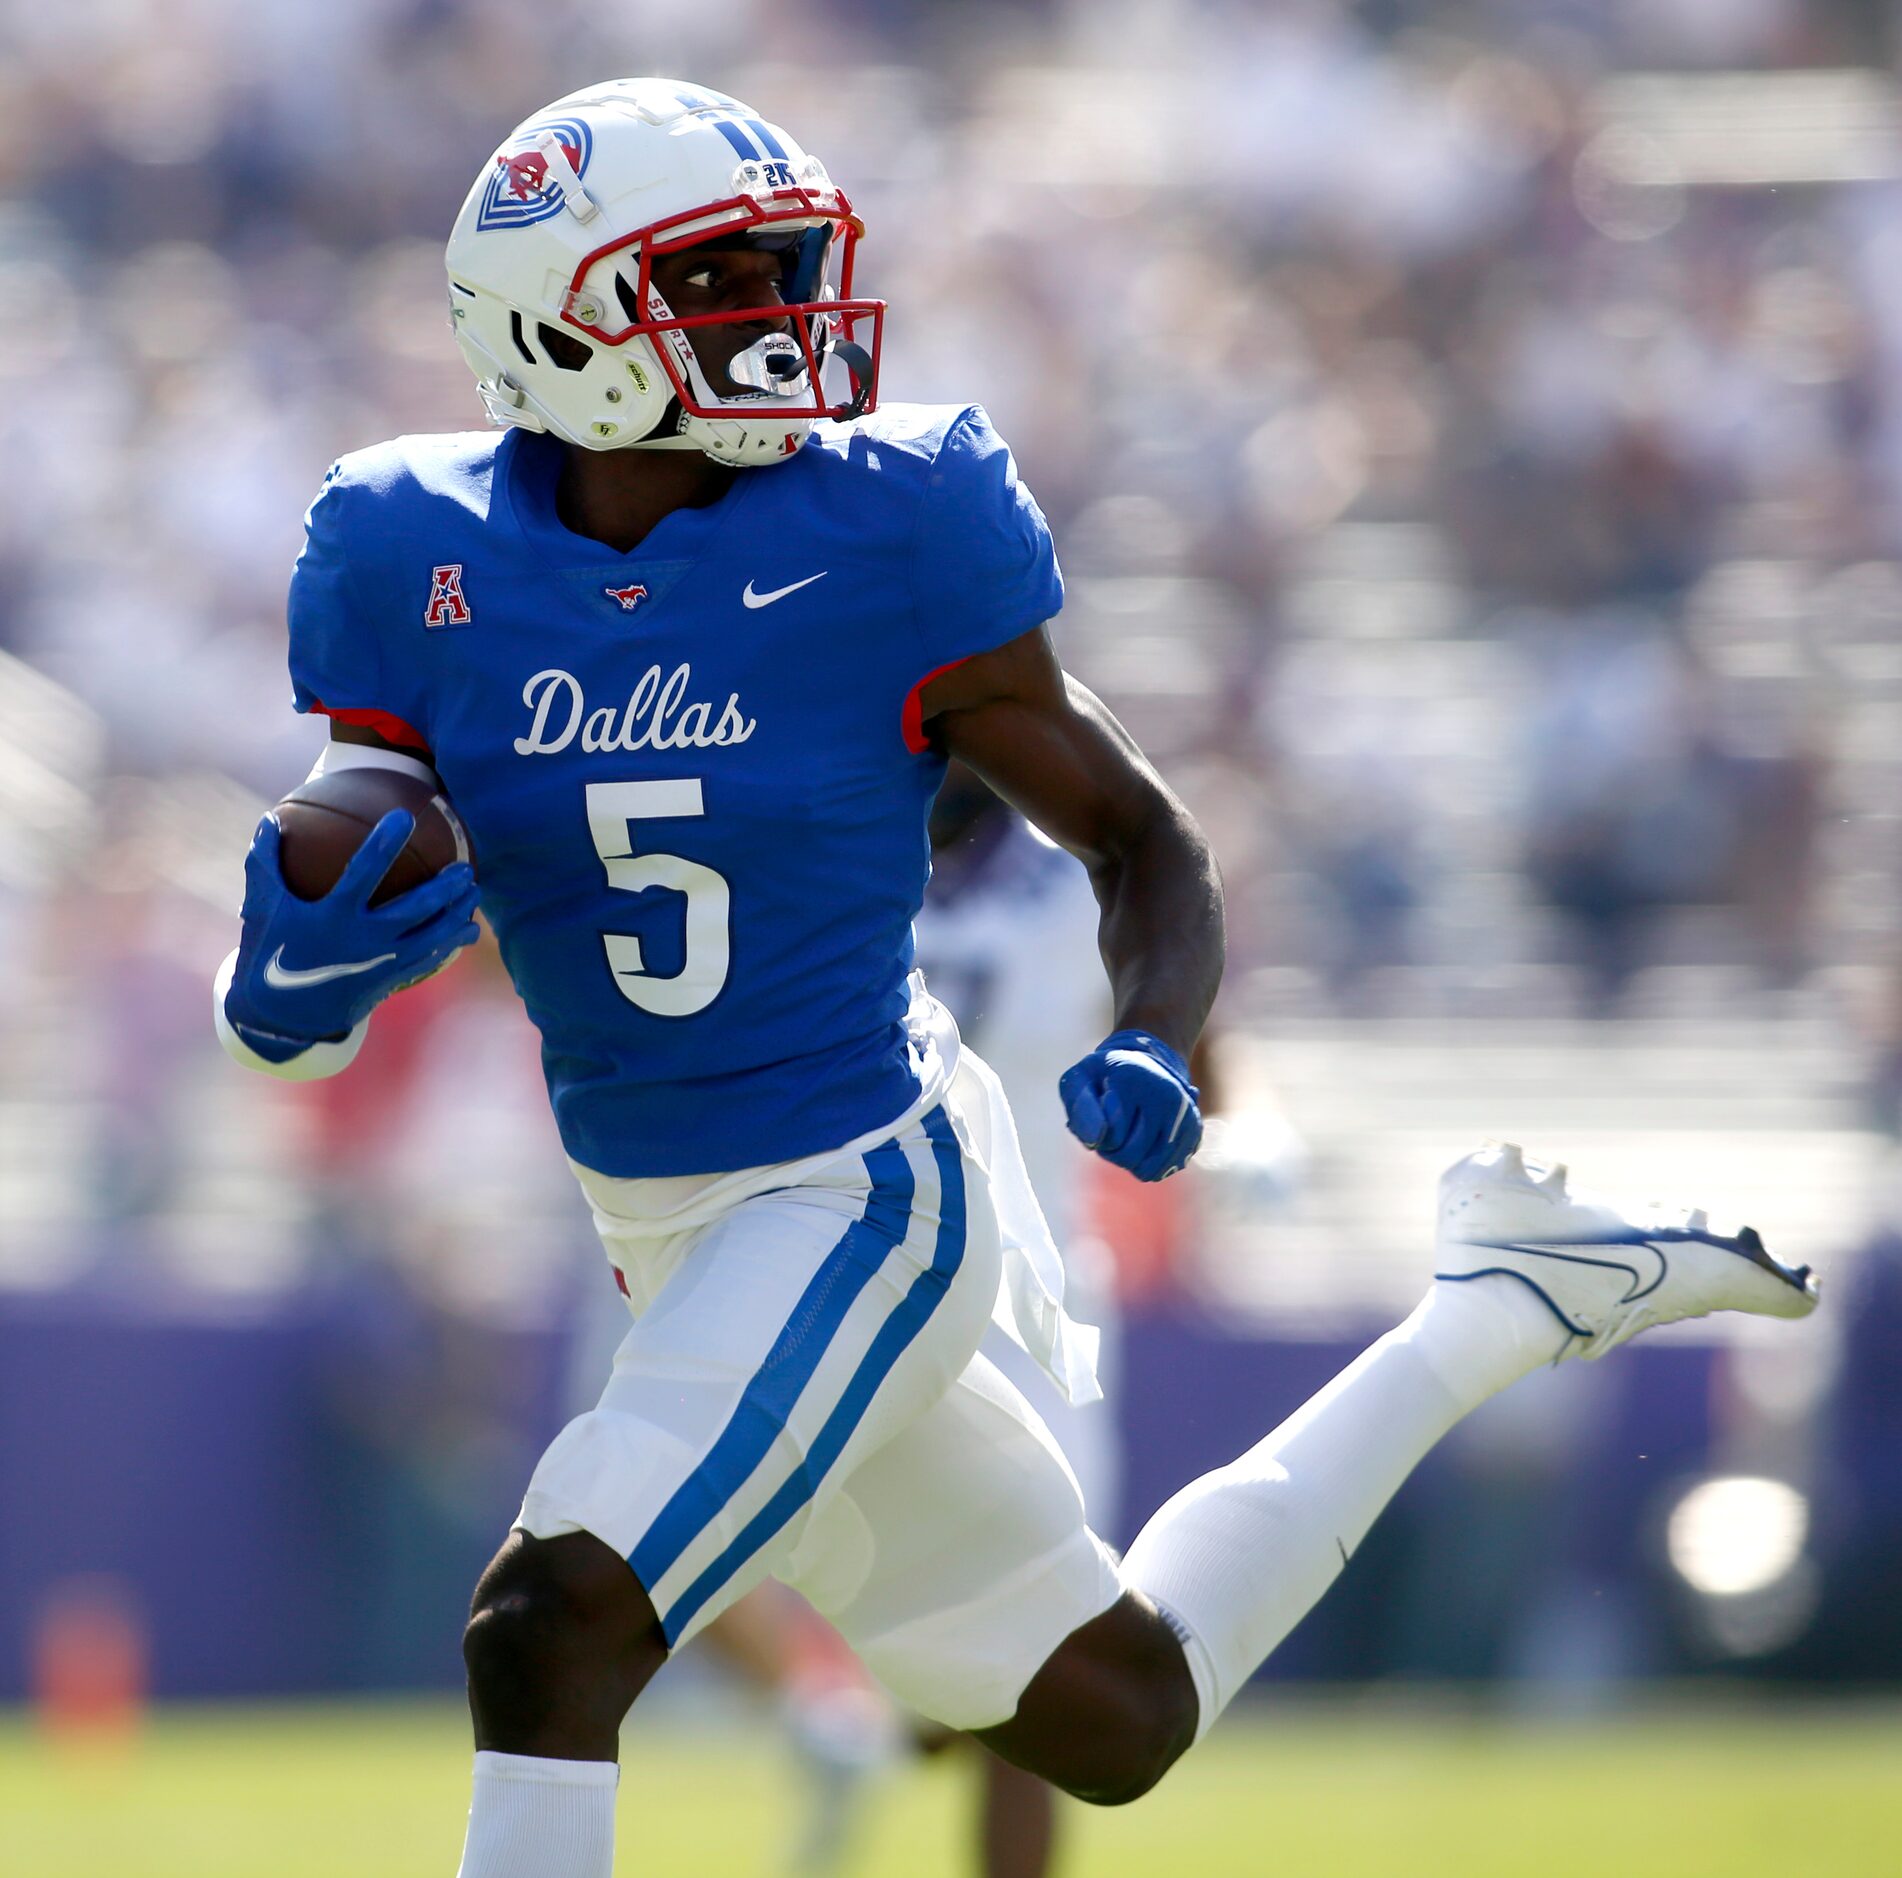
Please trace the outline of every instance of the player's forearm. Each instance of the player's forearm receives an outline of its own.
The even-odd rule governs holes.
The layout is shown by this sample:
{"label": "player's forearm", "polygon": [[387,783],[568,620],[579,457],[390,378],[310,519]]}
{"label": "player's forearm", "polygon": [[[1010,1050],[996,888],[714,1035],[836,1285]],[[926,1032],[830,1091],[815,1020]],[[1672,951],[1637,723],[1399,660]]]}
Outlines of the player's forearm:
{"label": "player's forearm", "polygon": [[1219,986],[1225,954],[1223,898],[1220,872],[1204,835],[1182,806],[1166,796],[1133,839],[1093,863],[1092,879],[1102,911],[1098,940],[1115,999],[1115,1029],[1145,1029],[1187,1057],[1200,1033]]}

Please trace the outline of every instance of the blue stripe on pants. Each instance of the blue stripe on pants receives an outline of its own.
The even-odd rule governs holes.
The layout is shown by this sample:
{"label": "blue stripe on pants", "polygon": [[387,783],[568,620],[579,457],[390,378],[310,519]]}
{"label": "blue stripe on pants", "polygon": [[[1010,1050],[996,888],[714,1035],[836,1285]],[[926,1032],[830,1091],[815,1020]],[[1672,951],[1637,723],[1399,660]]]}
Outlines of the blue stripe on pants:
{"label": "blue stripe on pants", "polygon": [[863,1157],[872,1186],[861,1215],[849,1225],[810,1282],[706,1457],[677,1489],[628,1559],[640,1583],[650,1591],[753,1473],[778,1436],[860,1292],[909,1229],[916,1181],[904,1152],[893,1139]]}
{"label": "blue stripe on pants", "polygon": [[905,1296],[887,1318],[800,1465],[753,1519],[660,1618],[670,1648],[703,1605],[806,1505],[860,1423],[881,1383],[942,1301],[963,1261],[967,1237],[961,1150],[941,1106],[923,1118],[941,1180],[940,1224],[931,1265],[915,1277]]}

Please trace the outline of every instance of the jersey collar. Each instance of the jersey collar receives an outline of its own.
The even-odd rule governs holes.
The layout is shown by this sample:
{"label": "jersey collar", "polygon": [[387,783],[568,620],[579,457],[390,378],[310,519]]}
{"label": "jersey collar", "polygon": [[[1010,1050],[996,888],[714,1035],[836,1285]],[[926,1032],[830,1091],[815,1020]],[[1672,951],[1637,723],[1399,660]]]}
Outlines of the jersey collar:
{"label": "jersey collar", "polygon": [[683,507],[665,516],[631,552],[620,556],[607,544],[576,533],[561,521],[554,500],[565,448],[557,438],[516,429],[507,433],[498,447],[501,492],[511,518],[524,539],[549,565],[569,569],[633,566],[654,559],[690,563],[703,559],[747,502],[759,471],[740,470],[717,501],[704,507]]}

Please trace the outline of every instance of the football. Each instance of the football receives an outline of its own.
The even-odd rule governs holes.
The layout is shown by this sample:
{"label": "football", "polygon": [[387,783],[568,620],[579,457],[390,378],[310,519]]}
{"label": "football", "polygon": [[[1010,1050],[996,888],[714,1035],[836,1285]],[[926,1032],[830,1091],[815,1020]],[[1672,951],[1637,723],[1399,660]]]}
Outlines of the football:
{"label": "football", "polygon": [[364,839],[384,814],[396,808],[410,811],[416,827],[369,902],[378,906],[427,880],[455,861],[472,861],[467,832],[445,797],[426,781],[383,767],[360,767],[331,772],[306,780],[276,805],[272,812],[281,832],[280,863],[285,885],[303,900],[321,899],[335,884]]}

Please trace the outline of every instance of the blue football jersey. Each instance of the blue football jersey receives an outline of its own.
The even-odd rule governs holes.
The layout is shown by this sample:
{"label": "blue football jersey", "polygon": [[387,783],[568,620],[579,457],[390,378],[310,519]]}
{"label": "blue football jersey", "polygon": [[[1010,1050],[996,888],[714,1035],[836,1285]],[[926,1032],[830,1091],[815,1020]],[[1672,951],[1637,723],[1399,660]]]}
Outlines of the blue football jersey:
{"label": "blue football jersey", "polygon": [[739,473],[717,503],[671,513],[627,556],[566,529],[555,509],[563,446],[522,430],[400,439],[341,459],[313,504],[290,595],[290,662],[297,708],[375,727],[394,742],[426,749],[469,830],[486,911],[515,985],[540,1032],[551,1101],[569,1155],[615,1177],[710,1173],[817,1153],[894,1120],[919,1093],[903,1022],[915,916],[930,868],[924,821],[944,768],[919,730],[918,690],[937,670],[1021,636],[1058,612],[1063,589],[1046,523],[982,410],[899,405],[851,425],[821,425],[787,464]]}

